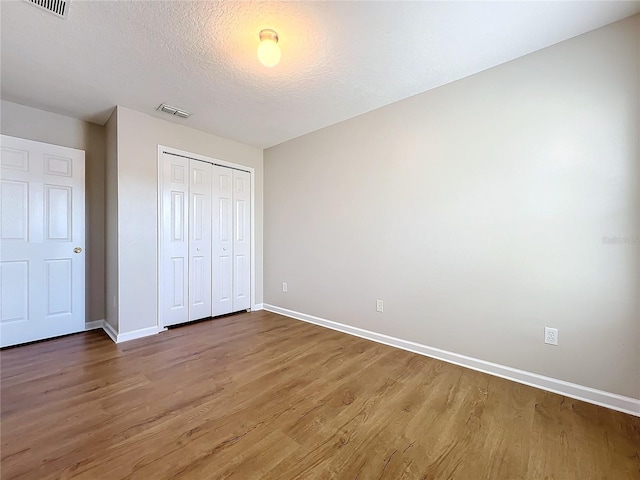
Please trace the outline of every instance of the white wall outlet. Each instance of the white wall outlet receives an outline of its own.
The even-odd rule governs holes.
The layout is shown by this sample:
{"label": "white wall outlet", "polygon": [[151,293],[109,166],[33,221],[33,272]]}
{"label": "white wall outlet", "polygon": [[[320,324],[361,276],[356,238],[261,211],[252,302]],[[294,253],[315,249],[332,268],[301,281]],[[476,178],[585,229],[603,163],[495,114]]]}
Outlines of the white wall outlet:
{"label": "white wall outlet", "polygon": [[383,301],[381,300],[377,300],[376,303],[376,311],[379,312],[383,312]]}
{"label": "white wall outlet", "polygon": [[545,331],[544,342],[545,344],[556,345],[558,345],[558,329],[549,327],[545,327],[544,333]]}
{"label": "white wall outlet", "polygon": [[283,282],[282,285],[282,290],[283,292],[287,292],[288,291],[288,287],[286,282]]}

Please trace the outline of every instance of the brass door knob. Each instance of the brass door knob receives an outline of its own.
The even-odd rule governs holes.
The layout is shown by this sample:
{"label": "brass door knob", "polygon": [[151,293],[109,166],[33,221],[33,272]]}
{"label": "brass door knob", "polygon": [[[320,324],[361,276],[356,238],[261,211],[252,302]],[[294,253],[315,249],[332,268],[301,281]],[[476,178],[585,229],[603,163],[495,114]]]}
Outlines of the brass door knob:
{"label": "brass door knob", "polygon": [[74,249],[74,253],[76,253],[77,254],[82,252],[82,248],[80,247],[75,247]]}

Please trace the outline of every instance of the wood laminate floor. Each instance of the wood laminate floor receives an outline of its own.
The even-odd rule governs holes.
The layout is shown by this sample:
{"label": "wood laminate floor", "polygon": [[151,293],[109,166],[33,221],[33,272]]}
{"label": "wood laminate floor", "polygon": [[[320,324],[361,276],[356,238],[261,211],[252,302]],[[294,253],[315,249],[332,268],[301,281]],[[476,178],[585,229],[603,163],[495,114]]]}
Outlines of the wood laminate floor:
{"label": "wood laminate floor", "polygon": [[100,330],[1,351],[1,479],[306,479],[474,479],[640,480],[640,419],[341,333],[262,311],[193,324],[151,337],[116,345]]}

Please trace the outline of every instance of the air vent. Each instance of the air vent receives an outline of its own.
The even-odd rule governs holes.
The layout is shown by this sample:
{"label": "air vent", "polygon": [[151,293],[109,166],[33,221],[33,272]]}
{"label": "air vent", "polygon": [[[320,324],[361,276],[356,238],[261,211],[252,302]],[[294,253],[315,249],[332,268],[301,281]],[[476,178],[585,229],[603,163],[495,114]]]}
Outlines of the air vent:
{"label": "air vent", "polygon": [[27,2],[51,13],[62,18],[66,18],[67,16],[70,0],[24,0]]}
{"label": "air vent", "polygon": [[191,113],[166,104],[161,104],[156,110],[161,111],[168,114],[183,118],[188,118],[191,114]]}

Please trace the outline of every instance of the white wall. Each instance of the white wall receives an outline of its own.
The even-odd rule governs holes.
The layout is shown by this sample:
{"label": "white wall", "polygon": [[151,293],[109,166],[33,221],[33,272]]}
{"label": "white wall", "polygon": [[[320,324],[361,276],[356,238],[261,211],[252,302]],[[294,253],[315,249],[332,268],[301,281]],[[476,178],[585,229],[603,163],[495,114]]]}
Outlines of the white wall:
{"label": "white wall", "polygon": [[85,151],[86,176],[85,180],[86,192],[86,250],[87,256],[86,269],[86,322],[105,319],[105,179],[105,136],[104,127],[72,118],[1,100],[1,113],[0,130],[2,134],[78,149]]}
{"label": "white wall", "polygon": [[254,168],[255,172],[256,302],[262,303],[262,284],[263,154],[261,150],[184,126],[168,122],[118,105],[117,110],[117,166],[118,270],[118,333],[123,334],[142,329],[155,327],[157,323],[157,306],[158,302],[157,281],[158,270],[157,261],[158,230],[157,219],[158,144]]}
{"label": "white wall", "polygon": [[[637,239],[640,234],[639,178],[639,121],[640,17],[636,16],[470,77],[265,150],[265,303],[539,374],[640,399],[640,257],[638,244],[605,245],[601,238],[615,236]],[[559,347],[543,345],[543,326],[559,327]],[[375,313],[375,299],[384,299],[385,312]],[[286,280],[289,293],[280,291]]]}

